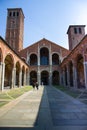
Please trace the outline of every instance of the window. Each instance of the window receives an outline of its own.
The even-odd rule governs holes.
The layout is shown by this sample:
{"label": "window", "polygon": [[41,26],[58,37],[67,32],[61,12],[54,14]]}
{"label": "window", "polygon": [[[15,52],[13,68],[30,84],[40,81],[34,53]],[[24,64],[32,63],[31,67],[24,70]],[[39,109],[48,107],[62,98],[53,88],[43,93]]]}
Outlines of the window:
{"label": "window", "polygon": [[10,16],[13,14],[10,12],[9,15]]}
{"label": "window", "polygon": [[19,16],[19,12],[17,12],[17,16]]}
{"label": "window", "polygon": [[77,34],[77,28],[74,28],[74,33]]}
{"label": "window", "polygon": [[79,28],[79,34],[83,33],[82,32],[81,28]]}
{"label": "window", "polygon": [[13,16],[15,16],[15,12],[13,12]]}

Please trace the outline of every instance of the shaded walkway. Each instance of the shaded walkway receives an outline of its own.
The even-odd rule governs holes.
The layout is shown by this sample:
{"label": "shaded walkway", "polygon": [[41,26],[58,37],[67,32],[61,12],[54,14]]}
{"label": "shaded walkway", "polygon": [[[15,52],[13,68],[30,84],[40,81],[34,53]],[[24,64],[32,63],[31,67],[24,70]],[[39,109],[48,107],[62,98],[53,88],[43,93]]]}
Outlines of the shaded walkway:
{"label": "shaded walkway", "polygon": [[2,129],[6,128],[6,130],[20,130],[20,129],[24,130],[28,129],[29,130],[74,130],[87,130],[87,105],[84,104],[76,100],[53,87],[45,86],[47,87],[39,87],[41,88],[37,91],[38,90],[33,90],[23,95],[19,98],[8,104],[0,109],[0,130],[2,127]]}

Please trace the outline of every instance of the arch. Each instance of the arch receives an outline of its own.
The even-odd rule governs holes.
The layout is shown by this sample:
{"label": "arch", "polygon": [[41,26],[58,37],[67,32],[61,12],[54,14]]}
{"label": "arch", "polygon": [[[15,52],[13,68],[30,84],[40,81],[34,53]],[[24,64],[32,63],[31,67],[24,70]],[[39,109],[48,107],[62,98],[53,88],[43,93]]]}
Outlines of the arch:
{"label": "arch", "polygon": [[77,57],[77,82],[78,88],[85,88],[85,84],[84,73],[84,69],[83,60],[84,60],[82,55],[80,54],[78,54]]}
{"label": "arch", "polygon": [[60,78],[59,73],[58,71],[53,71],[52,76],[52,85],[59,85]]}
{"label": "arch", "polygon": [[40,49],[40,65],[49,65],[49,52],[48,48],[44,47]]}
{"label": "arch", "polygon": [[16,85],[19,86],[19,82],[20,70],[20,65],[19,61],[17,62],[16,63]]}
{"label": "arch", "polygon": [[25,76],[24,78],[25,74],[25,67],[23,65],[22,70],[22,86],[24,86],[25,82],[24,84],[25,80]]}
{"label": "arch", "polygon": [[30,84],[32,85],[33,82],[37,82],[37,72],[35,71],[31,71],[30,74]]}
{"label": "arch", "polygon": [[14,64],[13,58],[11,54],[10,54],[6,56],[4,61],[5,65],[5,76],[4,83],[4,87],[8,87],[11,88],[12,86],[11,87],[12,83],[12,72]]}
{"label": "arch", "polygon": [[52,65],[59,65],[59,55],[55,53],[52,55]]}
{"label": "arch", "polygon": [[42,71],[41,74],[41,85],[43,82],[44,85],[48,85],[49,83],[49,73],[46,71]]}
{"label": "arch", "polygon": [[70,84],[70,86],[73,87],[73,64],[71,60],[69,63],[69,76],[70,80],[69,78]]}
{"label": "arch", "polygon": [[30,65],[37,65],[37,55],[35,54],[31,54],[30,57]]}

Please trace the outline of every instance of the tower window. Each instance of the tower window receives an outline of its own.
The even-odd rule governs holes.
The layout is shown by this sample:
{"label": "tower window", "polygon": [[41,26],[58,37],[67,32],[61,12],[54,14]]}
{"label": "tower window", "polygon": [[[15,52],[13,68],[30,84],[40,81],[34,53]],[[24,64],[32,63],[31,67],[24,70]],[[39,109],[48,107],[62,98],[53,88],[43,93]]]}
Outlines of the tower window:
{"label": "tower window", "polygon": [[79,32],[81,35],[82,31],[81,28],[79,28]]}
{"label": "tower window", "polygon": [[77,28],[74,28],[74,33],[77,34]]}
{"label": "tower window", "polygon": [[13,16],[15,16],[15,12],[13,12]]}
{"label": "tower window", "polygon": [[13,14],[10,12],[9,15],[10,16]]}
{"label": "tower window", "polygon": [[19,12],[17,12],[17,16],[19,16]]}

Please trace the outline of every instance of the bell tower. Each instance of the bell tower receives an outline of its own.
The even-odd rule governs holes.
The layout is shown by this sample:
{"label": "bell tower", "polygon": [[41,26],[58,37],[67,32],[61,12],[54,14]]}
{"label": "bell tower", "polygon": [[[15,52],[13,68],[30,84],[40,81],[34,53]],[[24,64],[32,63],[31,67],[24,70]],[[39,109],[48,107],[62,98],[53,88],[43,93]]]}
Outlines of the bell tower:
{"label": "bell tower", "polygon": [[68,36],[69,46],[69,50],[75,49],[73,48],[82,40],[85,35],[85,25],[70,25],[67,32]]}
{"label": "bell tower", "polygon": [[23,12],[21,8],[9,8],[11,9],[7,9],[7,20],[6,31],[6,35],[5,39],[6,41],[12,48],[14,50],[18,53],[19,51],[23,49],[23,40],[24,26],[24,16]]}

